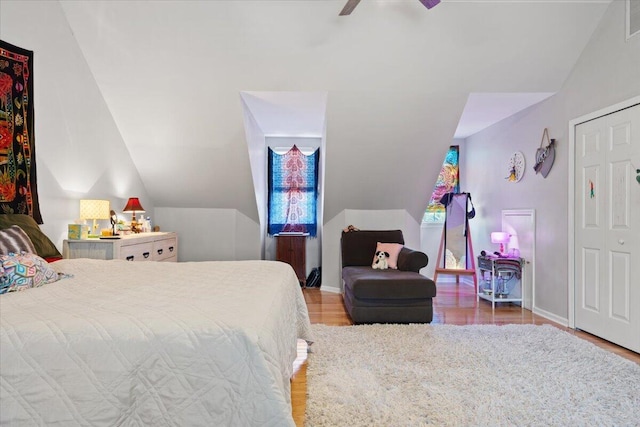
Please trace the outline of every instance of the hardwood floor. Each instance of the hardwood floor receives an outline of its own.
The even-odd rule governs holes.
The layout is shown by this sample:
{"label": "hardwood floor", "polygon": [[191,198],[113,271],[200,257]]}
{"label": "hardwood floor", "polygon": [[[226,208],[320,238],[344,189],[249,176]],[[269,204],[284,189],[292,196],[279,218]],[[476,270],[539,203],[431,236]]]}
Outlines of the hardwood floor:
{"label": "hardwood floor", "polygon": [[[600,347],[640,364],[640,354],[630,351],[611,343],[586,333],[566,328],[511,303],[500,303],[493,311],[490,303],[486,301],[476,302],[476,298],[473,288],[469,286],[450,283],[438,283],[437,290],[438,294],[434,301],[434,318],[431,324],[454,324],[458,325],[479,324],[550,324],[581,338],[589,341]],[[310,288],[303,290],[310,317],[311,323],[319,323],[338,326],[351,325],[352,323],[344,308],[341,295],[322,291],[318,289]],[[292,380],[292,411],[294,420],[297,426],[303,426],[306,406],[306,344],[301,342],[298,347],[299,358],[296,362],[297,370]]]}

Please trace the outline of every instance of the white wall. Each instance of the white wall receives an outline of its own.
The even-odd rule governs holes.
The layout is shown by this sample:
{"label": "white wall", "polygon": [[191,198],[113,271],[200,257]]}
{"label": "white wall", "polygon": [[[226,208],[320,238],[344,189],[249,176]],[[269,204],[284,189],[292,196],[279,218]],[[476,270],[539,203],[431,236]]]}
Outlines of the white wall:
{"label": "white wall", "polygon": [[154,211],[154,225],[159,225],[162,231],[172,231],[177,232],[179,241],[178,250],[178,261],[205,261],[212,260],[221,261],[236,260],[261,259],[259,224],[235,209],[181,208],[157,207]]}
{"label": "white wall", "polygon": [[326,291],[342,292],[340,241],[342,230],[350,224],[362,230],[387,230],[402,229],[406,247],[413,249],[420,249],[420,225],[406,210],[358,210],[346,209],[338,214],[324,225],[323,233],[322,258],[323,262],[322,275],[322,289]]}
{"label": "white wall", "polygon": [[[372,88],[366,91],[329,91],[327,111],[326,166],[325,216],[332,219],[345,208],[376,211],[395,209],[404,209],[417,221],[421,221],[429,198],[465,103],[467,94],[443,93],[434,94],[421,92],[418,86],[406,92],[385,92]],[[438,126],[433,128],[425,118],[438,117]],[[445,103],[450,114],[446,114],[438,109]]]}
{"label": "white wall", "polygon": [[249,107],[241,93],[241,100],[243,108],[244,126],[251,167],[252,176],[258,215],[260,227],[261,243],[261,256],[264,257],[264,249],[267,223],[266,212],[262,207],[267,196],[267,181],[264,179],[267,174],[267,165],[265,151],[265,137]]}
{"label": "white wall", "polygon": [[[61,250],[63,240],[67,235],[67,224],[71,223],[79,216],[79,199],[88,198],[108,199],[116,212],[121,212],[129,196],[138,196],[145,210],[152,212],[153,206],[110,112],[79,48],[58,2],[2,2],[0,6],[0,39],[34,52],[34,76],[35,140],[36,150],[39,199],[44,223],[41,228]],[[106,227],[110,225],[104,220],[100,225]]]}
{"label": "white wall", "polygon": [[[472,234],[475,252],[484,249],[495,249],[489,238],[489,232],[501,229],[501,209],[536,209],[536,280],[535,305],[536,312],[566,323],[568,312],[567,278],[568,274],[568,158],[574,154],[568,152],[568,122],[574,118],[640,94],[640,36],[625,42],[625,4],[621,1],[613,1],[562,89],[555,96],[466,139],[467,161],[462,164],[468,190],[473,194],[477,215],[473,221]],[[549,131],[550,137],[556,139],[556,155],[554,167],[546,179],[534,172],[535,155],[545,126]],[[507,162],[513,151],[522,151],[527,161],[525,174],[519,183],[510,183],[504,178],[508,175]]]}
{"label": "white wall", "polygon": [[422,224],[420,230],[420,245],[419,249],[427,255],[429,259],[429,264],[420,272],[430,278],[434,277],[435,270],[437,263],[437,257],[443,229],[443,224],[437,224],[432,223],[428,224]]}
{"label": "white wall", "polygon": [[261,254],[260,246],[256,246],[261,242],[259,238],[260,234],[256,235],[256,233],[260,233],[260,226],[256,222],[239,211],[236,211],[235,220],[236,226],[235,239],[231,241],[235,243],[235,249],[234,260],[249,260],[264,259]]}

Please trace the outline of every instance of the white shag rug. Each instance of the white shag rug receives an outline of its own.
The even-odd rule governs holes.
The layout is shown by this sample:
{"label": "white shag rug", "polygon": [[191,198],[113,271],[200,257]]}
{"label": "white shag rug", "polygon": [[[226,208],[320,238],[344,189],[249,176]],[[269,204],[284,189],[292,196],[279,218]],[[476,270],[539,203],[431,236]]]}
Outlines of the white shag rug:
{"label": "white shag rug", "polygon": [[519,325],[478,325],[464,326],[442,325],[380,325],[338,326],[312,325],[315,341],[312,346],[307,369],[307,404],[305,425],[309,427],[330,426],[602,426],[640,426],[640,365],[599,348],[588,342],[551,326]]}

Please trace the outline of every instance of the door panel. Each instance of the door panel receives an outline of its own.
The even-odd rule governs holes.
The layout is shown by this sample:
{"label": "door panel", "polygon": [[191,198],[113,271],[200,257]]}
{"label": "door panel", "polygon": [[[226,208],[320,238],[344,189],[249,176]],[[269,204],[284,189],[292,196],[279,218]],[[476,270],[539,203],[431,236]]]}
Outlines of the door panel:
{"label": "door panel", "polygon": [[636,181],[634,164],[640,159],[640,104],[632,107],[576,126],[575,179],[575,203],[576,209],[575,234],[575,326],[635,351],[640,351],[640,253],[640,187]]}
{"label": "door panel", "polygon": [[611,163],[610,168],[611,172],[609,181],[610,185],[609,191],[611,195],[611,201],[609,205],[610,211],[609,216],[611,219],[611,228],[619,230],[629,229],[630,202],[631,200],[630,190],[631,176],[631,166],[630,161],[626,161]]}
{"label": "door panel", "polygon": [[600,177],[600,166],[598,165],[584,167],[582,185],[582,194],[587,196],[583,197],[582,211],[584,220],[582,225],[586,228],[599,229],[600,225],[600,208],[599,210],[600,191],[595,190],[601,188]]}
{"label": "door panel", "polygon": [[583,268],[582,295],[583,295],[582,304],[583,309],[598,313],[600,309],[600,291],[599,268],[599,250],[595,249],[583,248],[583,263],[582,261]]}
{"label": "door panel", "polygon": [[625,253],[612,252],[610,264],[611,266],[611,277],[610,281],[611,285],[611,305],[610,312],[612,318],[627,323],[630,321],[629,312],[630,293],[629,272],[630,266],[629,254]]}
{"label": "door panel", "polygon": [[602,221],[604,209],[601,202],[602,198],[602,189],[601,177],[603,150],[603,130],[600,124],[592,122],[588,122],[576,127],[576,213],[575,232],[576,255],[580,254],[583,256],[576,256],[575,299],[575,316],[576,324],[596,335],[604,333],[599,320],[602,315],[603,296],[602,285],[605,281],[602,272],[601,254],[604,243],[604,233]]}

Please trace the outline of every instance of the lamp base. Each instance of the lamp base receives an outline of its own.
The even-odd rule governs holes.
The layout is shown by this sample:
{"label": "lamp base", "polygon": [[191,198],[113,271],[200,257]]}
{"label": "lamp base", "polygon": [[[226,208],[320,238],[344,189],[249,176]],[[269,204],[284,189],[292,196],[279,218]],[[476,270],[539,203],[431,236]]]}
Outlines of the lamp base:
{"label": "lamp base", "polygon": [[131,221],[130,227],[132,232],[137,234],[142,232],[142,224],[141,224],[136,221]]}
{"label": "lamp base", "polygon": [[100,237],[100,236],[97,232],[98,225],[96,219],[93,219],[93,226],[88,236],[89,239],[96,239]]}

